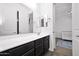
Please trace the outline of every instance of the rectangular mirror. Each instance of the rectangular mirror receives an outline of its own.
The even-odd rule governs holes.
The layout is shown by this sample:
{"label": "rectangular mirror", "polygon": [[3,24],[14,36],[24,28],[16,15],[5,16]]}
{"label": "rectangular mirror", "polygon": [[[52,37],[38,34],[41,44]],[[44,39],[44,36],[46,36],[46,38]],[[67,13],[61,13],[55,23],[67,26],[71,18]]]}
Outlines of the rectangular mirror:
{"label": "rectangular mirror", "polygon": [[41,21],[41,27],[44,27],[44,18],[42,18]]}
{"label": "rectangular mirror", "polygon": [[24,34],[33,33],[33,14],[32,10],[27,7],[26,8],[23,4],[19,3],[13,4],[15,3],[9,3],[11,4],[8,3],[4,4],[6,3],[2,3],[1,5],[0,3],[0,36],[11,35]]}

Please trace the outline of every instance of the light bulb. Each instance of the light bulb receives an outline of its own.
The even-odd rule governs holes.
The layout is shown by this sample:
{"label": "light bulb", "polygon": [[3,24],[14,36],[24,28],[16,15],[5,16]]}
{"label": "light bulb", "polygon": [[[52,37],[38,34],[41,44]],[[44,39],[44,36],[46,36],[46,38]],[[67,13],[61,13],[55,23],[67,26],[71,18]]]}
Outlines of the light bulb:
{"label": "light bulb", "polygon": [[2,25],[2,17],[0,17],[0,25]]}

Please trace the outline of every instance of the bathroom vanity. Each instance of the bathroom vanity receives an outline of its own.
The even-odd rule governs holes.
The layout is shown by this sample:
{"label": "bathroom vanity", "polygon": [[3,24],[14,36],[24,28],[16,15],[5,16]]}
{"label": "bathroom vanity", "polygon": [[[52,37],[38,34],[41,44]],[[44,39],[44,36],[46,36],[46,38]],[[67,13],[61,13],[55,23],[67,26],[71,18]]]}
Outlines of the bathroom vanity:
{"label": "bathroom vanity", "polygon": [[[17,39],[17,42],[15,42],[15,44],[12,43],[13,41],[10,43],[11,42],[6,40],[6,41],[3,41],[3,43],[1,44],[0,42],[0,56],[41,56],[44,55],[48,50],[49,49],[49,35],[42,36],[42,35],[36,35],[36,36],[35,35],[33,36],[33,34],[29,34],[29,35],[32,35],[27,38],[24,38],[24,37],[23,38],[21,34],[19,39]],[[21,37],[23,40],[21,40]],[[32,38],[31,36],[33,36]],[[24,42],[23,40],[25,40]],[[2,44],[4,44],[3,46]],[[16,41],[15,39],[14,40]],[[40,36],[38,37],[38,36]],[[6,45],[6,44],[8,44]],[[24,36],[24,35],[23,35]],[[30,37],[31,37],[31,38]],[[10,39],[11,40],[11,39]],[[22,41],[23,41],[23,42]],[[6,42],[6,43],[5,42]],[[5,44],[4,43],[5,43]],[[16,44],[17,43],[17,44]],[[2,45],[2,46],[1,45]],[[1,48],[2,48],[2,49]]]}

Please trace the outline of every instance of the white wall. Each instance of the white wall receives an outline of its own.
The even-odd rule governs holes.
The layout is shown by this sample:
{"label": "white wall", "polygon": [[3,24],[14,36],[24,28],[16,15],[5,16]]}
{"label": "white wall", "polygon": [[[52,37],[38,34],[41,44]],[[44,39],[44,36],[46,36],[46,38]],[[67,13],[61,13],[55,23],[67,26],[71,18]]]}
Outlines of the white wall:
{"label": "white wall", "polygon": [[9,3],[4,3],[0,4],[0,12],[3,12],[1,13],[0,14],[3,14],[1,15],[2,17],[3,24],[1,25],[0,26],[0,32],[1,36],[3,34],[7,35],[5,34],[16,34],[17,28],[17,22],[16,24],[17,18],[17,11],[19,11],[20,15],[20,25],[21,29],[20,27],[20,33],[25,33],[23,32],[28,33],[29,33],[29,24],[28,23],[29,15],[32,11],[27,7],[26,7],[22,4],[18,3],[20,4],[16,3],[11,4]]}
{"label": "white wall", "polygon": [[3,14],[1,15],[2,17],[1,21],[2,19],[3,22],[1,26],[0,24],[0,35],[2,35],[6,34],[4,35],[9,34],[15,34],[16,32],[16,27],[17,29],[16,24],[17,26],[16,22],[17,21],[16,18],[17,13],[16,15],[16,10],[13,6],[13,8],[9,6],[8,6],[5,4],[0,4],[0,12],[3,12],[1,13],[0,14]]}
{"label": "white wall", "polygon": [[72,4],[70,3],[56,3],[55,6],[55,30],[53,31],[57,34],[55,34],[57,38],[62,38],[62,35],[61,35],[63,31],[72,31],[72,15],[70,14],[68,14],[68,11],[69,13],[72,8]]}
{"label": "white wall", "polygon": [[30,19],[30,27],[29,25],[30,28],[29,29],[30,33],[33,33],[33,13],[32,13],[29,15]]}
{"label": "white wall", "polygon": [[[53,11],[52,11],[53,9],[52,9],[53,4],[52,3],[39,3],[39,4],[37,4],[37,9],[35,10],[35,12],[34,12],[34,25],[36,26],[34,27],[35,29],[34,29],[34,32],[39,31],[37,29],[40,28],[40,32],[47,32],[47,31],[51,33],[49,30],[53,31],[53,28],[51,28],[51,27],[53,27],[53,25],[51,25],[51,27],[49,26],[47,27],[45,26],[45,27],[40,27],[41,24],[40,24],[41,18],[44,18],[45,19],[45,22],[48,20],[48,24],[51,24],[49,22],[53,21],[51,19],[53,19],[52,15],[53,16]],[[51,29],[49,29],[50,27]],[[50,19],[50,20],[49,19]],[[45,23],[44,24],[45,24]]]}
{"label": "white wall", "polygon": [[[37,5],[37,9],[34,13],[34,31],[35,33],[39,33],[40,31],[40,33],[44,32],[45,33],[46,32],[50,34],[50,49],[48,50],[53,51],[54,51],[55,45],[53,34],[53,4],[51,3],[38,3]],[[41,18],[43,18],[44,17],[46,23],[48,20],[48,27],[40,27],[40,22]],[[44,24],[46,24],[45,22]]]}
{"label": "white wall", "polygon": [[19,18],[20,17],[19,21],[20,25],[19,23],[20,29],[20,33],[23,33],[21,34],[26,33],[30,33],[30,26],[29,22],[30,14],[32,11],[29,10],[31,9],[27,10],[29,8],[26,7],[25,9],[24,7],[20,5],[18,9],[20,13],[20,14]]}

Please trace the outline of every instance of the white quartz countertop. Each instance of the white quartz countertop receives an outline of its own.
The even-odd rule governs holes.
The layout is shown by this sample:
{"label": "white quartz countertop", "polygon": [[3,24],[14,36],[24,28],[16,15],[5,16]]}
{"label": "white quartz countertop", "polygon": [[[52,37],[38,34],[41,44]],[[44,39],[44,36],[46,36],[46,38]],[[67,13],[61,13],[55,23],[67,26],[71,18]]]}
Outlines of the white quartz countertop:
{"label": "white quartz countertop", "polygon": [[30,33],[28,34],[21,34],[17,35],[5,36],[0,37],[0,52],[1,52],[8,49],[21,45],[35,40],[48,35],[50,34],[46,33],[42,33],[39,35],[38,35],[35,33]]}

